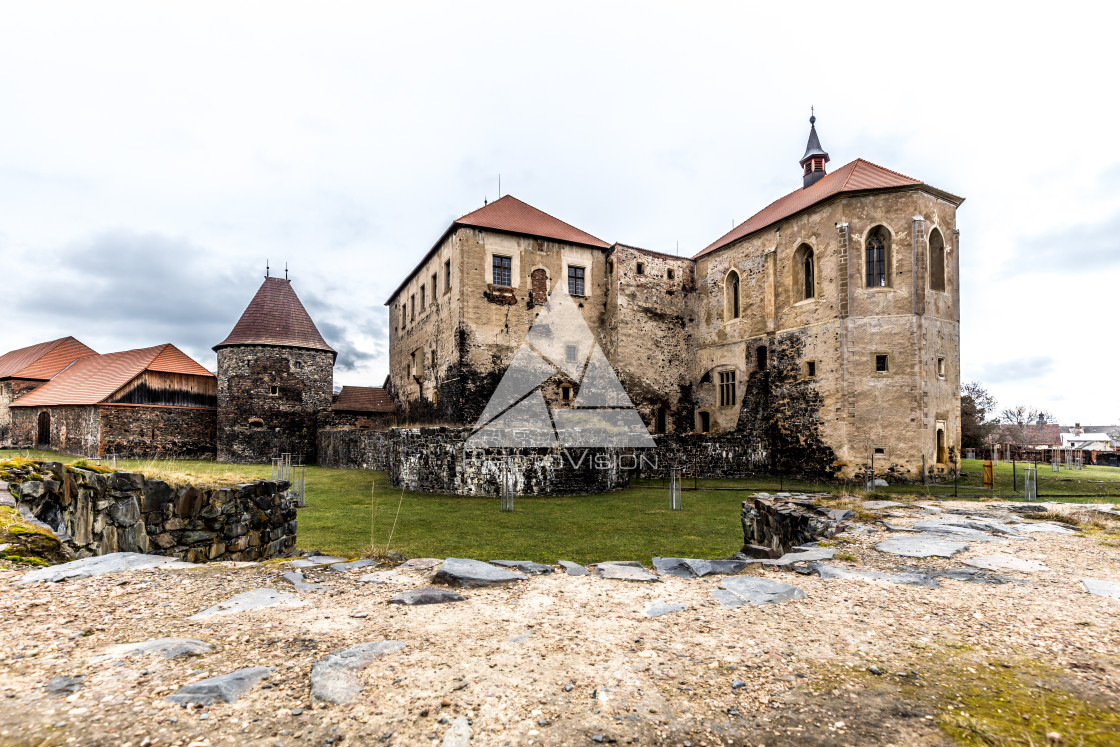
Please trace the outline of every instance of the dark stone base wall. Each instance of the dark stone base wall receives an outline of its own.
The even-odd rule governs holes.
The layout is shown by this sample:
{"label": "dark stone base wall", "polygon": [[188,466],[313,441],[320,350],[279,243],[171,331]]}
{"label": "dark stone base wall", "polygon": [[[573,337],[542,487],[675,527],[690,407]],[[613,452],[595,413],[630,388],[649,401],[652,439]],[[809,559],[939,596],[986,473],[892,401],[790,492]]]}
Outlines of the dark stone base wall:
{"label": "dark stone base wall", "polygon": [[360,429],[321,429],[318,435],[317,463],[322,466],[356,469],[387,470],[388,466],[388,450],[389,436],[387,431]]}
{"label": "dark stone base wall", "polygon": [[325,351],[267,346],[243,346],[218,349],[218,421],[217,458],[221,462],[261,464],[285,452],[309,462],[315,458],[319,418],[330,409],[332,400],[334,355]]}
{"label": "dark stone base wall", "polygon": [[[102,474],[47,461],[8,471],[12,495],[39,519],[53,528],[70,552],[78,558],[124,551],[173,556],[193,563],[214,560],[257,560],[287,555],[297,542],[296,500],[289,497],[287,482],[258,481],[226,488],[201,489],[190,486],[174,487],[138,473],[121,472]],[[44,478],[31,480],[32,474]]]}
{"label": "dark stone base wall", "polygon": [[101,430],[99,457],[111,453],[133,458],[184,458],[188,459],[211,458],[215,457],[217,412],[211,408],[135,406],[100,406]]}

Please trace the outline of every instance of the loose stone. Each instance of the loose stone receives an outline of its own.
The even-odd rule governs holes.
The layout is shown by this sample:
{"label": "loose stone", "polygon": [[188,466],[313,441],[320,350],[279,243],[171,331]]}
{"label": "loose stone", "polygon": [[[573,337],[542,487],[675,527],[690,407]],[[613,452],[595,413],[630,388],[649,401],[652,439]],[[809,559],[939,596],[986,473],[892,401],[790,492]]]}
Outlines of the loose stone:
{"label": "loose stone", "polygon": [[405,643],[398,641],[381,641],[353,645],[335,652],[313,665],[311,673],[311,695],[313,699],[336,704],[345,704],[354,699],[362,690],[362,683],[357,674],[371,664],[376,659],[386,654],[395,653],[405,648]]}
{"label": "loose stone", "polygon": [[188,618],[188,620],[201,620],[259,609],[279,606],[298,607],[308,604],[294,595],[267,588],[258,588],[238,594],[228,600],[212,606]]}
{"label": "loose stone", "polygon": [[208,678],[184,686],[175,693],[164,697],[166,701],[188,705],[210,705],[220,700],[229,703],[234,702],[246,693],[262,679],[274,671],[274,667],[250,667],[226,674]]}
{"label": "loose stone", "polygon": [[389,600],[389,604],[399,604],[411,606],[465,601],[466,597],[448,590],[429,588],[422,588],[397,593]]}
{"label": "loose stone", "polygon": [[526,580],[525,576],[474,559],[447,558],[441,565],[434,578],[436,582],[465,588],[480,587],[516,582]]}

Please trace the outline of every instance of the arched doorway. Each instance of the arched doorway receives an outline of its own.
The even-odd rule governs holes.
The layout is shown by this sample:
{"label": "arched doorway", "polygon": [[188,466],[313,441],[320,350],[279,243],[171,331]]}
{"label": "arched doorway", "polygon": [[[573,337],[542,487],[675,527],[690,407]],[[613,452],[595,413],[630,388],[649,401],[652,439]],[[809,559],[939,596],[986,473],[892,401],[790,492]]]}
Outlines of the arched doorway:
{"label": "arched doorway", "polygon": [[37,437],[36,441],[37,447],[45,449],[50,447],[51,439],[51,420],[49,411],[45,410],[39,413],[38,420]]}

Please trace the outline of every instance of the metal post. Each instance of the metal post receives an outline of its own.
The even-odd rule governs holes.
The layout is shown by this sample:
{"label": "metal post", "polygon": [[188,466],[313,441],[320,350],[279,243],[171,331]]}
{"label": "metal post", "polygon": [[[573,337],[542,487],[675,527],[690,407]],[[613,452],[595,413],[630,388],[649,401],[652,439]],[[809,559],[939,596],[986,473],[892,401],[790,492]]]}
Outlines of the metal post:
{"label": "metal post", "polygon": [[670,469],[669,485],[670,499],[670,510],[681,510],[682,506],[681,495],[680,472],[680,468],[674,467]]}
{"label": "metal post", "polygon": [[1017,492],[1016,469],[1016,461],[1012,458],[1013,476],[1013,492]]}

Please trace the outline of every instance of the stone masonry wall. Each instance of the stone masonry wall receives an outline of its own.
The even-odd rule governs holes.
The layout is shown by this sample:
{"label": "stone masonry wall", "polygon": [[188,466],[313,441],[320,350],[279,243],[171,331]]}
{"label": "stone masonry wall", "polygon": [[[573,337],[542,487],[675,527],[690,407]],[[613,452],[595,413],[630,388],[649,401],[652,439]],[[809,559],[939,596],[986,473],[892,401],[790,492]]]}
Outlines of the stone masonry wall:
{"label": "stone masonry wall", "polygon": [[12,414],[9,407],[12,402],[27,393],[41,386],[43,382],[15,379],[0,381],[0,448],[7,448],[13,445],[12,434]]}
{"label": "stone masonry wall", "polygon": [[216,411],[211,408],[111,405],[89,405],[91,406],[13,407],[13,440],[19,446],[33,446],[39,443],[38,435],[39,415],[46,410],[50,416],[50,447],[60,453],[90,457],[102,457],[111,453],[133,458],[213,458],[215,446]]}
{"label": "stone masonry wall", "polygon": [[388,452],[389,436],[387,431],[363,429],[321,429],[318,435],[317,463],[322,466],[341,468],[358,469],[386,470],[388,466]]}
{"label": "stone masonry wall", "polygon": [[334,355],[325,351],[269,346],[241,346],[218,349],[218,394],[217,455],[219,461],[233,463],[264,463],[273,457],[287,452],[309,461],[315,457],[318,420],[322,413],[329,411],[332,399]]}
{"label": "stone masonry wall", "polygon": [[77,558],[123,551],[173,556],[193,563],[214,560],[255,560],[285,556],[296,544],[296,500],[289,497],[287,482],[260,481],[223,488],[174,487],[159,479],[147,479],[140,473],[118,472],[106,474],[50,462],[40,462],[6,472],[12,495],[41,521],[49,525]]}

